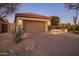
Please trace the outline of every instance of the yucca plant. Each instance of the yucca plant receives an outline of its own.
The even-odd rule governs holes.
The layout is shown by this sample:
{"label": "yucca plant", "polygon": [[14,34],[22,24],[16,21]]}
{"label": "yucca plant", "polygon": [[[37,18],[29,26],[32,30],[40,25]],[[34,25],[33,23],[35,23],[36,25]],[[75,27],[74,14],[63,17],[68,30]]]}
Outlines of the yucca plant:
{"label": "yucca plant", "polygon": [[15,27],[12,32],[12,34],[14,38],[16,43],[18,43],[22,40],[22,36],[24,33],[24,29],[19,26],[15,26]]}

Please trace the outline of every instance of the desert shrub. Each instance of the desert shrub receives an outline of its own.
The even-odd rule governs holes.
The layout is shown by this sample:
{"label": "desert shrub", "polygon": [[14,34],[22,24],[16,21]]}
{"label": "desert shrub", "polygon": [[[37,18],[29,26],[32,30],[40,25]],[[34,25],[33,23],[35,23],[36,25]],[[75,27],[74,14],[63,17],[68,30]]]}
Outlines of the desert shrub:
{"label": "desert shrub", "polygon": [[14,38],[16,43],[18,43],[22,40],[22,36],[24,33],[24,29],[19,26],[17,26],[13,29],[12,34]]}
{"label": "desert shrub", "polygon": [[60,26],[58,25],[54,28],[59,29],[60,29]]}
{"label": "desert shrub", "polygon": [[74,25],[69,25],[67,28],[69,32],[72,31],[73,31]]}
{"label": "desert shrub", "polygon": [[77,24],[75,28],[76,31],[79,31],[79,24]]}
{"label": "desert shrub", "polygon": [[[63,25],[65,29],[67,29],[69,31],[73,30],[72,29],[72,25],[69,23]],[[62,26],[62,28],[63,28],[63,27]]]}
{"label": "desert shrub", "polygon": [[51,29],[60,29],[62,28],[58,25],[59,26],[51,26]]}
{"label": "desert shrub", "polygon": [[79,34],[79,31],[74,30],[73,33],[78,34]]}
{"label": "desert shrub", "polygon": [[51,29],[55,29],[55,26],[51,26]]}
{"label": "desert shrub", "polygon": [[67,28],[69,32],[73,32],[74,33],[79,34],[79,25],[71,25]]}

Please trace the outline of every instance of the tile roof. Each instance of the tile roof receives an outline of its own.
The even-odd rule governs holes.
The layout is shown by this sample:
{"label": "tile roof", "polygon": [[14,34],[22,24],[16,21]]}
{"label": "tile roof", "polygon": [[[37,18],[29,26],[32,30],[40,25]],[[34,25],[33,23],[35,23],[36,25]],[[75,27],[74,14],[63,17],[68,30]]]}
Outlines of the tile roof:
{"label": "tile roof", "polygon": [[33,18],[45,19],[50,19],[50,17],[48,16],[46,16],[34,13],[16,13],[15,17],[22,17]]}
{"label": "tile roof", "polygon": [[0,23],[6,23],[7,25],[8,21],[7,18],[0,18]]}

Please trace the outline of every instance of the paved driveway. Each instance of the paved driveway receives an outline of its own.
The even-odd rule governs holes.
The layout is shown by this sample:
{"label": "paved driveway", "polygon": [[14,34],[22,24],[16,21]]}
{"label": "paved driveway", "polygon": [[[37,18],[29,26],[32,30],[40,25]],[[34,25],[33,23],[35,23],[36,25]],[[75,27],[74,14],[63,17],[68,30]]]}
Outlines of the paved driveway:
{"label": "paved driveway", "polygon": [[[59,55],[63,56],[67,56],[71,55],[69,56],[75,55],[79,55],[79,37],[77,37],[77,38],[73,36],[71,38],[71,34],[70,37],[66,35],[70,34],[68,33],[65,34],[65,33],[60,34],[56,35],[58,34],[53,35],[55,34],[45,33],[40,33],[38,34],[31,34],[29,38],[29,39],[34,41],[36,45],[37,48],[35,52],[34,51],[32,55],[45,55],[49,56],[47,55],[52,56],[61,56]],[[72,35],[74,35],[73,33]]]}
{"label": "paved driveway", "polygon": [[[36,55],[41,56],[73,56],[71,55],[75,56],[79,56],[79,37],[77,36],[78,37],[74,37],[74,34],[69,35],[71,34],[69,33],[55,34],[45,33],[41,33],[29,34],[25,33],[27,34],[24,34],[24,38],[26,38],[19,44],[13,44],[13,43],[10,37],[9,38],[9,34],[5,35],[5,36],[0,38],[0,41],[2,41],[0,43],[0,52],[1,50],[2,49],[7,49],[9,47],[14,47],[14,46],[18,47],[22,47],[23,45],[22,46],[20,45],[25,43],[23,42],[29,42],[27,43],[33,42],[35,45],[36,49],[30,54],[28,55],[31,55],[36,56],[34,55],[38,56]],[[2,42],[3,42],[5,43],[1,43]],[[21,49],[23,48],[18,48]],[[26,47],[28,47],[27,45]],[[2,47],[1,46],[2,44]]]}

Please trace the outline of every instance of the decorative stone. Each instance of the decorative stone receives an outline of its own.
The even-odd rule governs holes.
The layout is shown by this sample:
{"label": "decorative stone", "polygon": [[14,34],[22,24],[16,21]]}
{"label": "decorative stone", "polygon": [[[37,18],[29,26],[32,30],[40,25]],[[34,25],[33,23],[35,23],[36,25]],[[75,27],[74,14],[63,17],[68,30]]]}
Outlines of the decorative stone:
{"label": "decorative stone", "polygon": [[29,45],[25,47],[25,51],[31,52],[35,50],[35,44],[31,44],[33,45]]}

